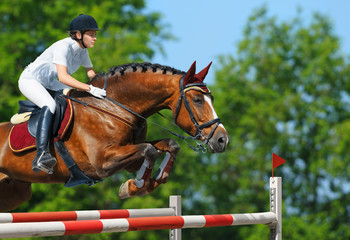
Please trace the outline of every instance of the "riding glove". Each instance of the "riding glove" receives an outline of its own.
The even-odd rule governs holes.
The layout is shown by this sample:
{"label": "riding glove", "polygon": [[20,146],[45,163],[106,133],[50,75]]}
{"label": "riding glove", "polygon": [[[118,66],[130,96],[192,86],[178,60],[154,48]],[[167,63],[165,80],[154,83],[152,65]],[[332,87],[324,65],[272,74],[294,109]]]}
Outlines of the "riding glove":
{"label": "riding glove", "polygon": [[88,92],[92,95],[98,98],[102,98],[101,99],[105,97],[106,95],[106,91],[103,89],[95,87],[92,85],[90,85],[90,90]]}

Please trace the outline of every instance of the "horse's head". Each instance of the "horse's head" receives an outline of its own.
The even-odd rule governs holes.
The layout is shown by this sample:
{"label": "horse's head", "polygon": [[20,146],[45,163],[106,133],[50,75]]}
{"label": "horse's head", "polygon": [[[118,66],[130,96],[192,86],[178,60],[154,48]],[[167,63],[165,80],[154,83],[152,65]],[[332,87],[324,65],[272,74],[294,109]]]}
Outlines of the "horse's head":
{"label": "horse's head", "polygon": [[229,136],[217,115],[213,106],[213,97],[203,81],[209,70],[211,63],[205,68],[203,70],[196,74],[196,62],[194,62],[190,68],[180,81],[180,97],[176,109],[173,113],[176,124],[191,135],[208,145],[210,152],[215,153],[224,152],[229,142]]}

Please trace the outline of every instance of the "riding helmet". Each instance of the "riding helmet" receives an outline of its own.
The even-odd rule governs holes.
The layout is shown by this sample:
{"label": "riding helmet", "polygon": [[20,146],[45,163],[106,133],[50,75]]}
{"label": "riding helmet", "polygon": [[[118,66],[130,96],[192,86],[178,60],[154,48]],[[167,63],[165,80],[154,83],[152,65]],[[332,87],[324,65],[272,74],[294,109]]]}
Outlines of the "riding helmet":
{"label": "riding helmet", "polygon": [[102,30],[98,28],[96,20],[91,16],[89,15],[81,14],[75,18],[71,21],[70,27],[70,31],[82,31],[93,30],[100,31]]}

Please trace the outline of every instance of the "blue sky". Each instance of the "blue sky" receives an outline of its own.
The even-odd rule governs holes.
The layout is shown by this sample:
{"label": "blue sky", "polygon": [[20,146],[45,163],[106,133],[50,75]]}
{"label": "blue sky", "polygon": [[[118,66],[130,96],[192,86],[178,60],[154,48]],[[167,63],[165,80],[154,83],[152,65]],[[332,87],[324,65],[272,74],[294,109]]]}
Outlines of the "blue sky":
{"label": "blue sky", "polygon": [[[243,37],[243,29],[254,9],[266,5],[270,16],[275,16],[280,20],[289,20],[296,16],[298,7],[302,8],[302,16],[306,22],[309,20],[314,12],[319,12],[328,16],[333,24],[335,34],[341,39],[341,48],[345,54],[350,54],[350,0],[268,0],[264,1],[260,0],[178,0],[147,0],[147,10],[160,12],[163,16],[163,23],[169,24],[169,31],[177,37],[177,41],[164,42],[165,57],[160,54],[156,55],[152,62],[170,66],[185,71],[189,68],[193,61],[197,59],[197,70],[204,68],[210,61],[214,61],[212,67],[213,68],[219,68],[217,58],[220,55],[234,54],[236,50],[236,45]],[[212,84],[214,76],[212,69],[207,76],[207,82]]]}

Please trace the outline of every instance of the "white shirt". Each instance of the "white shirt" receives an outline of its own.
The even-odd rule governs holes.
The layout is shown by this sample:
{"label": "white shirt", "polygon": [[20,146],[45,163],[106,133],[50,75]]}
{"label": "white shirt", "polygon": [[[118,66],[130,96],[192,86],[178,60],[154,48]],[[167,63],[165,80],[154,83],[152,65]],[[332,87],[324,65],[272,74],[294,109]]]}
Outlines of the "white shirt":
{"label": "white shirt", "polygon": [[48,48],[33,62],[26,68],[22,74],[21,79],[34,79],[38,81],[46,88],[50,89],[53,84],[53,82],[58,80],[56,63],[67,67],[67,71],[69,75],[70,75],[77,71],[80,66],[82,66],[85,68],[92,68],[93,66],[89,57],[88,50],[80,47],[76,41],[69,37],[54,43]]}

